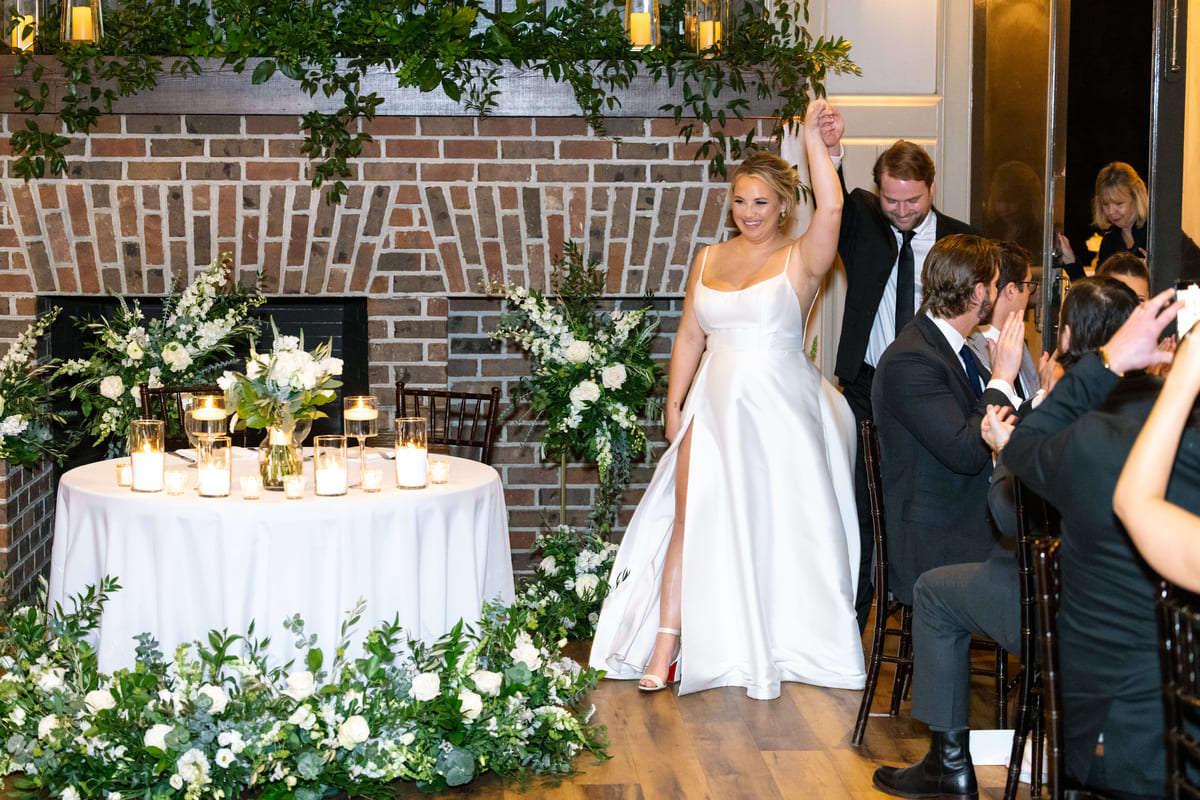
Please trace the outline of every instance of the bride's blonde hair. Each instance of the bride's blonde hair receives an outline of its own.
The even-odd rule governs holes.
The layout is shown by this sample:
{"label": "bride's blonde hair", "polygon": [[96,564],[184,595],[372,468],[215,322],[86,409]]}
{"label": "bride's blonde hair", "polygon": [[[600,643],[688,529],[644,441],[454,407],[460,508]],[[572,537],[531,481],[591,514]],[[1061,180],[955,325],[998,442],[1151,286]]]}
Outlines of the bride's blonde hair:
{"label": "bride's blonde hair", "polygon": [[789,225],[797,204],[797,192],[799,185],[799,178],[796,170],[782,158],[766,151],[753,150],[734,171],[730,180],[730,201],[737,182],[741,177],[755,177],[763,181],[777,193],[784,205],[784,211],[777,223],[778,228],[782,231]]}

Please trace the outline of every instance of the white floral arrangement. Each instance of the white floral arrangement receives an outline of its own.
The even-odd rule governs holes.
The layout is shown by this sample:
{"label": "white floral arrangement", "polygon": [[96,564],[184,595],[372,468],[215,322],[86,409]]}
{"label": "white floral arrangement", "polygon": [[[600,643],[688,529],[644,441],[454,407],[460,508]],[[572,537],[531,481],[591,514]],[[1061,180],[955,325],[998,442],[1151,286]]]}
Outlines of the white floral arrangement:
{"label": "white floral arrangement", "polygon": [[572,453],[597,463],[602,494],[592,514],[593,524],[607,531],[618,497],[628,481],[631,460],[645,451],[646,437],[638,416],[646,412],[661,373],[649,350],[658,322],[648,298],[642,307],[629,311],[600,312],[597,304],[605,280],[595,261],[586,262],[574,242],[565,243],[565,256],[555,261],[555,299],[526,288],[492,284],[486,289],[505,298],[507,306],[490,338],[511,340],[530,356],[531,375],[521,379],[513,393],[514,404],[524,401],[547,424],[541,447],[545,458],[558,459]]}
{"label": "white floral arrangement", "polygon": [[110,455],[125,451],[129,421],[141,417],[139,384],[144,382],[153,387],[212,383],[238,347],[258,333],[258,323],[249,317],[249,310],[266,300],[257,290],[247,290],[239,284],[229,285],[230,257],[223,253],[179,293],[164,298],[162,315],[148,320],[136,301],[128,303],[121,297],[118,312],[110,319],[76,319],[79,329],[88,339],[89,358],[67,361],[57,375],[76,378],[70,396],[80,403],[86,429],[98,444],[107,442]]}
{"label": "white floral arrangement", "polygon": [[569,526],[563,525],[537,535],[530,552],[537,561],[535,576],[517,597],[517,605],[525,609],[538,630],[551,637],[582,639],[590,638],[594,633],[600,609],[611,588],[610,577],[618,546],[591,532],[577,531]]}
{"label": "white floral arrangement", "polygon": [[47,458],[61,463],[78,438],[76,434],[63,432],[63,418],[52,410],[53,400],[63,392],[54,385],[52,378],[58,363],[51,360],[40,362],[36,359],[38,342],[59,316],[60,309],[56,308],[26,328],[0,360],[0,458],[12,464],[30,467]]}
{"label": "white floral arrangement", "polygon": [[167,663],[149,635],[140,635],[136,665],[107,675],[97,672],[95,652],[88,643],[108,595],[120,587],[110,579],[79,597],[70,613],[23,607],[6,614],[0,634],[0,736],[7,745],[0,753],[0,774],[12,775],[13,797],[119,800],[137,798],[236,798],[252,791],[257,798],[315,800],[341,791],[352,796],[390,796],[387,784],[405,779],[431,791],[465,784],[487,770],[518,779],[573,770],[576,757],[586,750],[604,759],[603,729],[589,723],[592,709],[582,708],[582,697],[597,684],[600,673],[558,656],[542,633],[524,628],[525,616],[487,605],[476,634],[461,623],[433,644],[406,641],[396,623],[379,625],[367,634],[362,658],[347,659],[348,637],[364,611],[362,603],[349,613],[329,666],[295,617],[287,626],[307,647],[305,658],[289,673],[268,664],[252,637],[212,632],[207,642],[181,646]]}
{"label": "white floral arrangement", "polygon": [[304,349],[303,336],[281,336],[272,321],[274,337],[270,352],[258,353],[252,343],[244,374],[227,371],[216,381],[226,395],[226,405],[250,428],[280,427],[290,431],[296,420],[320,418],[327,415],[316,407],[328,403],[336,398],[335,390],[343,384],[335,378],[343,372],[343,360],[331,356],[332,342],[323,343],[310,353]]}

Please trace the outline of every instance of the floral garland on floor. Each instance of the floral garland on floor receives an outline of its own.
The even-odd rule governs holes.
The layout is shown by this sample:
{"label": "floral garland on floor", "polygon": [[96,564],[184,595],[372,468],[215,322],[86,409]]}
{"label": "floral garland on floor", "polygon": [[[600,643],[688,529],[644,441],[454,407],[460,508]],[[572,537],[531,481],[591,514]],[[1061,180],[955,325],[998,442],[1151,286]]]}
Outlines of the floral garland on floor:
{"label": "floral garland on floor", "polygon": [[585,260],[576,243],[567,241],[563,256],[555,259],[552,280],[554,300],[526,287],[489,284],[486,291],[502,296],[508,303],[490,339],[512,339],[532,359],[530,375],[521,379],[512,394],[513,403],[528,402],[533,413],[547,422],[542,442],[543,456],[555,460],[574,453],[598,464],[601,488],[590,518],[594,527],[605,534],[610,530],[620,496],[629,479],[632,459],[645,451],[646,437],[638,416],[649,412],[650,397],[658,385],[661,369],[651,356],[650,345],[658,324],[648,297],[642,307],[631,311],[602,312],[596,307],[604,286],[604,275],[595,260]]}
{"label": "floral garland on floor", "polygon": [[63,432],[63,418],[50,410],[53,400],[64,392],[53,384],[52,377],[58,362],[51,360],[39,363],[35,360],[38,341],[57,319],[61,309],[56,308],[26,328],[0,361],[0,458],[11,464],[32,467],[45,458],[62,463],[68,452],[78,442],[79,434]]}
{"label": "floral garland on floor", "polygon": [[289,673],[267,663],[252,629],[244,636],[212,632],[207,643],[181,646],[167,663],[149,634],[139,635],[136,665],[108,676],[98,672],[95,652],[88,643],[108,595],[120,587],[110,578],[74,600],[70,612],[23,607],[6,614],[0,634],[0,741],[0,774],[14,774],[15,797],[105,798],[233,798],[254,790],[267,799],[315,800],[339,791],[355,796],[389,797],[388,783],[410,779],[428,791],[465,784],[486,770],[517,779],[572,770],[575,757],[584,751],[605,759],[603,729],[588,722],[592,711],[579,709],[584,694],[595,686],[601,674],[557,655],[554,643],[532,627],[526,611],[486,605],[477,633],[460,623],[433,644],[405,641],[396,622],[382,624],[367,633],[361,658],[347,658],[349,634],[364,613],[362,602],[348,614],[331,664],[304,634],[302,620],[291,618],[287,628],[308,646],[302,667]]}
{"label": "floral garland on floor", "polygon": [[98,445],[107,442],[110,456],[124,452],[129,422],[141,416],[139,386],[143,381],[152,386],[212,383],[239,345],[258,333],[258,323],[249,316],[249,310],[266,301],[257,289],[249,290],[239,284],[229,285],[230,256],[222,253],[181,292],[164,297],[162,316],[147,321],[136,300],[131,305],[119,297],[120,308],[112,319],[75,319],[80,332],[88,338],[89,358],[67,361],[55,376],[77,377],[69,396],[80,403],[86,431]]}
{"label": "floral garland on floor", "polygon": [[552,638],[588,639],[593,635],[601,606],[615,581],[610,575],[618,547],[592,531],[576,531],[569,526],[559,526],[535,536],[531,553],[541,558],[536,567],[535,579],[528,582],[515,601],[524,608],[539,631]]}

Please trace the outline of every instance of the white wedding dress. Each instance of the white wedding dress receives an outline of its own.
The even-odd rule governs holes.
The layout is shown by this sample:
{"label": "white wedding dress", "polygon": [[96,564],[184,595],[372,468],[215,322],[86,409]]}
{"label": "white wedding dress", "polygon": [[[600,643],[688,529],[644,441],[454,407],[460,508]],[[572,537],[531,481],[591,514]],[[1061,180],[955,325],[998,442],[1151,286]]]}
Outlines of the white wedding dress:
{"label": "white wedding dress", "polygon": [[[784,273],[738,291],[722,292],[703,286],[703,261],[693,303],[707,345],[684,405],[680,430],[693,429],[682,567],[680,695],[721,686],[742,686],[753,699],[778,697],[782,680],[839,688],[861,689],[865,680],[862,645],[853,607],[860,551],[853,487],[854,423],[848,405],[804,352],[806,313]],[[651,656],[659,623],[661,574],[673,523],[676,456],[680,435],[662,458],[626,532],[611,574],[618,582],[603,605],[589,663],[618,679],[640,679]]]}

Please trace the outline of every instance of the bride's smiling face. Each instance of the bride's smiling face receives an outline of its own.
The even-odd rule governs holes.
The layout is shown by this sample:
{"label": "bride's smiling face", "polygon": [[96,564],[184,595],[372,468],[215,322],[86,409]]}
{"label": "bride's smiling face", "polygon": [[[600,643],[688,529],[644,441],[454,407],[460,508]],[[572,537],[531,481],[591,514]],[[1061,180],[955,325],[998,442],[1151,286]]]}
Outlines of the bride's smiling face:
{"label": "bride's smiling face", "polygon": [[777,233],[781,215],[785,210],[783,199],[763,180],[753,175],[741,176],[732,188],[731,209],[734,221],[740,232],[751,239],[767,238],[774,237]]}

